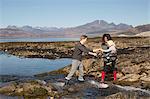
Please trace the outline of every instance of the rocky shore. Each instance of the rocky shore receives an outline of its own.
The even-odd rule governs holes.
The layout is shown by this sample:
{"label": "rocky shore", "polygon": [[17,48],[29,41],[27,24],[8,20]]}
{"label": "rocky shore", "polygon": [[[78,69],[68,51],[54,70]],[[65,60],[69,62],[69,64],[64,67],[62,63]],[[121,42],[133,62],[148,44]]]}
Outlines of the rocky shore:
{"label": "rocky shore", "polygon": [[[117,75],[118,79],[116,82],[112,81],[111,74],[106,77],[106,81],[110,86],[106,89],[100,89],[89,83],[89,81],[93,80],[98,82],[100,81],[102,66],[103,68],[103,63],[101,57],[96,58],[89,56],[85,56],[83,61],[86,81],[83,83],[78,82],[74,76],[72,83],[68,86],[62,87],[64,80],[65,75],[69,72],[70,66],[67,66],[61,69],[54,71],[35,75],[33,78],[26,79],[20,80],[22,79],[14,79],[9,81],[9,77],[5,77],[1,76],[1,78],[5,78],[6,83],[0,86],[0,94],[13,95],[31,97],[37,97],[46,96],[58,98],[70,98],[81,97],[86,98],[90,97],[90,98],[94,97],[99,98],[116,99],[112,97],[119,97],[127,99],[136,99],[136,97],[150,97],[150,56],[150,38],[146,37],[135,37],[125,38],[127,37],[117,38],[115,36],[114,40],[117,46],[118,50],[118,56],[117,65],[118,71]],[[28,42],[0,43],[0,50],[13,55],[21,57],[38,58],[46,58],[50,59],[63,58],[71,58],[73,51],[75,43],[78,42]],[[97,48],[100,46],[99,42],[100,38],[93,38],[89,40],[87,46],[90,48]],[[128,86],[145,90],[145,91],[136,90],[132,92],[129,90],[121,89],[115,85]],[[75,74],[78,75],[78,72]]]}
{"label": "rocky shore", "polygon": [[64,58],[71,58],[72,53],[72,49],[70,48],[73,48],[74,42],[37,42],[39,43],[31,42],[11,42],[9,43],[0,43],[0,50],[6,52],[6,53],[21,57],[32,58],[45,58],[49,59]]}

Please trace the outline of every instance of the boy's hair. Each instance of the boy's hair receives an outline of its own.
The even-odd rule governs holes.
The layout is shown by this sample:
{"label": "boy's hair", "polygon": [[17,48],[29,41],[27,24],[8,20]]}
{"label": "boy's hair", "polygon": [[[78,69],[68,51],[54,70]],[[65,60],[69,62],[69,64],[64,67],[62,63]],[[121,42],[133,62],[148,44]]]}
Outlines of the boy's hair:
{"label": "boy's hair", "polygon": [[80,37],[80,41],[81,40],[89,37],[85,35],[81,35]]}

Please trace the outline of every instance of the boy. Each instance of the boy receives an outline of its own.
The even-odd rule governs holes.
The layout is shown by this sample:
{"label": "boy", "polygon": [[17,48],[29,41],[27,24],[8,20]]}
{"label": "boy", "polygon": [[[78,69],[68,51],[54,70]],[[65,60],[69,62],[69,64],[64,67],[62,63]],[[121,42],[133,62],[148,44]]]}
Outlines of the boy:
{"label": "boy", "polygon": [[87,38],[89,38],[85,35],[82,35],[80,38],[80,42],[79,43],[75,45],[75,49],[73,55],[72,66],[70,71],[68,75],[66,75],[68,76],[64,78],[68,81],[72,78],[72,77],[78,68],[79,68],[79,75],[78,80],[80,81],[84,81],[83,74],[84,76],[83,67],[83,66],[81,62],[82,60],[82,55],[83,51],[85,53],[91,54],[89,55],[97,56],[97,54],[92,52],[96,51],[98,50],[94,50],[92,51],[85,47],[85,43],[87,42]]}

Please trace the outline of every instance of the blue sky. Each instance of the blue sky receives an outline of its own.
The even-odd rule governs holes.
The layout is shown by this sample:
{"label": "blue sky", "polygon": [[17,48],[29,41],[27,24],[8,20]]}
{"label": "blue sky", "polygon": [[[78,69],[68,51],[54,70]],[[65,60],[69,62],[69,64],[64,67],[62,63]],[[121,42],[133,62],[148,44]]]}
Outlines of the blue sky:
{"label": "blue sky", "polygon": [[133,26],[150,23],[150,0],[0,0],[0,25],[1,27],[5,27],[8,25],[14,25],[21,26],[25,25],[38,26],[59,27],[71,27],[80,25],[96,20],[105,20],[109,22],[113,22],[117,24],[120,23],[125,23],[133,25]]}

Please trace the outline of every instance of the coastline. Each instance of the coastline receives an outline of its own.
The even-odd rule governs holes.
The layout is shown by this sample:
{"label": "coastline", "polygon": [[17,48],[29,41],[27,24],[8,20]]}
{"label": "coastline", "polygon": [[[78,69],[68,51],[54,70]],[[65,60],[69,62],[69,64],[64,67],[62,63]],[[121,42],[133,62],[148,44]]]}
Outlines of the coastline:
{"label": "coastline", "polygon": [[[148,78],[150,77],[149,59],[149,55],[150,49],[149,43],[150,38],[142,37],[135,37],[131,38],[114,38],[114,40],[117,46],[118,50],[118,59],[119,57],[118,64],[118,72],[117,77],[118,75],[118,81],[113,83],[111,79],[106,80],[110,83],[118,84],[124,86],[131,86],[141,88],[143,88],[147,90],[150,90],[150,82]],[[37,58],[45,58],[49,59],[64,58],[71,58],[73,51],[74,44],[78,41],[64,41],[62,42],[14,42],[0,43],[0,50],[15,56],[32,58],[36,57]],[[102,68],[102,63],[101,59],[97,59],[89,56],[84,56],[83,65],[84,63],[85,69],[85,76],[87,80],[88,80],[92,78],[92,80],[95,76],[99,78],[101,77],[101,73],[100,72]],[[34,75],[35,79],[29,79],[34,82],[40,83],[42,82],[38,81],[36,80],[39,79],[42,81],[45,81],[51,85],[53,81],[52,78],[56,78],[54,79],[57,80],[57,76],[59,76],[58,79],[62,79],[68,72],[69,70],[69,66],[65,67],[55,71],[40,74]],[[99,39],[101,38],[91,38],[93,39],[89,39],[89,43],[86,45],[91,48],[95,48],[99,47]],[[66,96],[66,94],[70,93],[74,94],[74,90],[70,92],[66,87],[67,93],[64,95],[60,94],[60,93],[57,88],[58,94],[55,96]],[[20,82],[19,80],[15,81],[18,82],[17,86],[19,86],[23,83],[27,83],[29,81],[24,81]],[[80,87],[84,86],[84,84],[77,83]],[[0,92],[2,92],[3,87],[0,87]],[[78,89],[79,92],[82,91],[79,87]],[[10,92],[6,92],[5,94],[10,93],[12,92],[10,90]],[[76,83],[75,77],[73,81],[74,82]],[[46,89],[42,89],[43,90],[47,93]],[[99,67],[100,67],[100,71],[97,71]],[[42,88],[45,88],[44,84],[43,86],[42,84]],[[74,88],[77,86],[73,86],[70,88]],[[51,95],[53,91],[51,90]],[[75,74],[78,75],[78,73]],[[99,80],[98,78],[97,81]]]}

